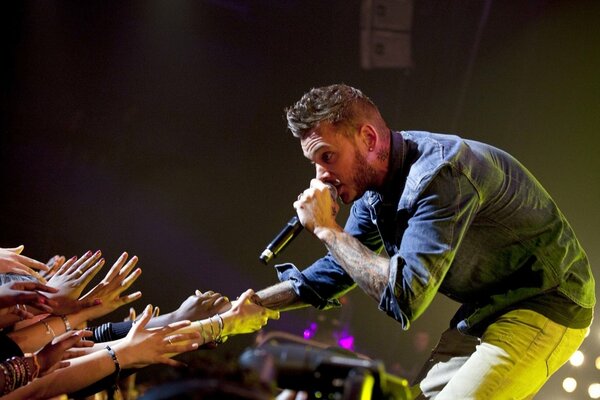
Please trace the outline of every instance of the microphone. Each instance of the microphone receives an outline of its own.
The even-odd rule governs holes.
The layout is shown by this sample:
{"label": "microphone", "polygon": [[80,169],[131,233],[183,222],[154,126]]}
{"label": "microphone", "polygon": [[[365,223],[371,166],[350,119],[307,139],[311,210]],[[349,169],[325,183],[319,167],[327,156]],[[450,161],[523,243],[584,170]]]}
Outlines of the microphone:
{"label": "microphone", "polygon": [[[275,257],[294,239],[299,235],[303,228],[303,227],[296,215],[288,221],[286,225],[266,247],[259,257],[261,262],[266,265]],[[338,196],[337,189],[332,184],[326,183],[333,200],[336,201]]]}

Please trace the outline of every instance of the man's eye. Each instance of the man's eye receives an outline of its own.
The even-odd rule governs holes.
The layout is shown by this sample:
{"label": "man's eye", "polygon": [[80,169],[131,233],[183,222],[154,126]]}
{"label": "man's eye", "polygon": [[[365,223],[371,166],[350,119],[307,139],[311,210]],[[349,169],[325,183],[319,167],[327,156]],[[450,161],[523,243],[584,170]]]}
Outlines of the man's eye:
{"label": "man's eye", "polygon": [[322,161],[325,162],[329,162],[331,161],[333,157],[333,153],[329,152],[325,152],[327,153],[323,153],[322,157]]}

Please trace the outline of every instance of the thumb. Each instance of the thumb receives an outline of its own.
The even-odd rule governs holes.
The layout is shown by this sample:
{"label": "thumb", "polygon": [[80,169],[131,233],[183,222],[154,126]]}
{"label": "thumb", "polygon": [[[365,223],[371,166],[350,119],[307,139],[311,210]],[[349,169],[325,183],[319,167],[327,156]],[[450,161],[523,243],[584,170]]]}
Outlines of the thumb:
{"label": "thumb", "polygon": [[269,319],[276,320],[278,320],[280,317],[280,312],[275,310],[268,310],[270,311],[267,315]]}

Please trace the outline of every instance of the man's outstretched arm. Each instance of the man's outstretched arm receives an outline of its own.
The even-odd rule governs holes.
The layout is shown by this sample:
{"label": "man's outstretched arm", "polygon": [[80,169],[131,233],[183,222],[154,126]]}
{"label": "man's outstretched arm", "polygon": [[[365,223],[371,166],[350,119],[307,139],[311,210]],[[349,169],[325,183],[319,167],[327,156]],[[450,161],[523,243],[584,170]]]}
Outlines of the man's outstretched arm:
{"label": "man's outstretched arm", "polygon": [[304,303],[295,292],[290,281],[284,281],[282,282],[256,292],[252,298],[253,302],[266,308],[281,311],[291,310],[308,306],[308,304]]}

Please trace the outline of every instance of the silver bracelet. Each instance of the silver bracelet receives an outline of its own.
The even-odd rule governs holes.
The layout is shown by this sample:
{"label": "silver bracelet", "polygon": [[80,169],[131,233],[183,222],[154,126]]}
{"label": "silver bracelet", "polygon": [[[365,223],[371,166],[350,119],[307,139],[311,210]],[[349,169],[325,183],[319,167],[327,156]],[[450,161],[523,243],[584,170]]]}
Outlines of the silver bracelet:
{"label": "silver bracelet", "polygon": [[208,338],[205,332],[203,325],[203,323],[199,321],[199,324],[201,332],[201,336],[203,340],[203,343],[201,344],[206,344],[208,342]]}
{"label": "silver bracelet", "polygon": [[61,318],[65,326],[65,331],[68,332],[72,330],[71,324],[66,315],[62,315]]}
{"label": "silver bracelet", "polygon": [[209,323],[211,330],[212,341],[215,341],[216,339],[215,331],[214,330],[213,326],[212,317],[209,317]]}

